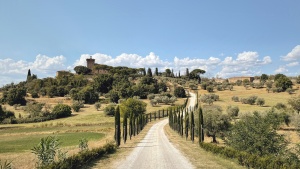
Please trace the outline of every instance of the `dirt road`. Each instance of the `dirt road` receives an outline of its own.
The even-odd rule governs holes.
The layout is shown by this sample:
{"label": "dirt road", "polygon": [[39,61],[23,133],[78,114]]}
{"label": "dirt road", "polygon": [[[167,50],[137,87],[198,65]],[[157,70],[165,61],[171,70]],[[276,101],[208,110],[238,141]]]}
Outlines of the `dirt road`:
{"label": "dirt road", "polygon": [[[145,137],[125,160],[121,162],[119,162],[119,166],[116,168],[123,169],[162,169],[166,168],[171,169],[187,169],[194,168],[190,162],[181,154],[179,150],[175,148],[165,135],[164,130],[164,126],[168,123],[168,119],[165,119],[152,126],[151,128]],[[189,105],[195,105],[195,94],[190,93],[191,97],[190,100]]]}

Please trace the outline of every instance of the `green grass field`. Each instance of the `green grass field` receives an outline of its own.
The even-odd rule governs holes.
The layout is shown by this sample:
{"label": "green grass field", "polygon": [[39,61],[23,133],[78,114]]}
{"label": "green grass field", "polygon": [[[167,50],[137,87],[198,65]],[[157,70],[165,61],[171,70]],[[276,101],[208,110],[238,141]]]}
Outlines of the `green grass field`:
{"label": "green grass field", "polygon": [[16,153],[28,151],[31,151],[32,148],[38,144],[41,138],[49,136],[54,136],[59,139],[60,143],[61,141],[60,147],[75,146],[79,144],[79,140],[83,138],[85,138],[90,141],[103,139],[104,135],[103,133],[85,132],[74,132],[76,133],[70,132],[72,133],[41,134],[33,134],[31,133],[22,135],[18,135],[17,137],[10,135],[5,135],[7,136],[0,135],[1,138],[0,143],[1,147],[0,148],[0,153]]}

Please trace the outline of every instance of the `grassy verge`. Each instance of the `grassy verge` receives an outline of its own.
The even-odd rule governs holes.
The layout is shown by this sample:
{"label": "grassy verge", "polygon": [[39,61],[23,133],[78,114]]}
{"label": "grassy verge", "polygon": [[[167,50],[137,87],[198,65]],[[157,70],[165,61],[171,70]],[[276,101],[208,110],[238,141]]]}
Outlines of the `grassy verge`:
{"label": "grassy verge", "polygon": [[[17,137],[5,136],[7,137],[1,137],[0,144],[1,145],[0,149],[0,153],[11,153],[15,152],[16,153],[20,152],[29,151],[35,146],[39,143],[41,138],[49,136],[49,134],[40,134],[36,135],[21,135]],[[61,143],[61,147],[64,147],[78,145],[81,138],[85,138],[90,141],[95,140],[99,140],[103,138],[104,134],[103,133],[83,132],[78,132],[74,133],[66,133],[52,134],[55,136],[59,139]]]}
{"label": "grassy verge", "polygon": [[245,168],[237,164],[237,162],[231,160],[225,159],[219,156],[206,151],[199,147],[198,143],[197,142],[193,143],[189,140],[188,141],[183,138],[180,136],[167,125],[165,127],[165,132],[170,141],[178,149],[186,156],[195,167],[195,168],[216,169],[214,168],[223,169],[229,168],[232,169],[236,169]]}

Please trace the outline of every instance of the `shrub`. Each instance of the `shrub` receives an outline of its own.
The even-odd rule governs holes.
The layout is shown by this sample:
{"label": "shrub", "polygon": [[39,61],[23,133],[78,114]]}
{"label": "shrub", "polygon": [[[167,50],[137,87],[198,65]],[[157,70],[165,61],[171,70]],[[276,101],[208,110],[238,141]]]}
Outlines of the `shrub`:
{"label": "shrub", "polygon": [[261,98],[257,98],[256,103],[257,105],[262,106],[265,104],[265,99]]}
{"label": "shrub", "polygon": [[285,109],[286,107],[286,105],[282,103],[277,103],[274,107],[277,109]]}
{"label": "shrub", "polygon": [[206,87],[206,90],[211,93],[212,92],[214,91],[214,87],[210,85]]}
{"label": "shrub", "polygon": [[286,89],[286,92],[290,94],[293,94],[294,92],[295,91],[291,88],[287,88],[289,89]]}
{"label": "shrub", "polygon": [[108,105],[106,108],[105,106],[104,113],[108,116],[114,116],[115,114],[115,104],[112,104]]}
{"label": "shrub", "polygon": [[96,104],[94,105],[97,111],[100,109],[101,105],[101,103],[100,102],[96,102],[98,103],[94,103]]}
{"label": "shrub", "polygon": [[222,91],[223,89],[222,85],[218,85],[217,88],[218,91]]}
{"label": "shrub", "polygon": [[83,108],[84,106],[83,101],[73,101],[72,108],[75,112],[79,112],[80,108]]}
{"label": "shrub", "polygon": [[80,151],[84,151],[88,150],[88,140],[85,138],[83,138],[79,140],[79,147]]}
{"label": "shrub", "polygon": [[232,101],[237,102],[239,102],[239,97],[237,96],[232,96]]}
{"label": "shrub", "polygon": [[235,106],[228,106],[227,108],[227,112],[230,117],[237,117],[239,112],[239,107]]}
{"label": "shrub", "polygon": [[150,93],[152,94],[147,95],[147,99],[150,100],[154,99],[155,98],[155,94],[154,94]]}
{"label": "shrub", "polygon": [[186,95],[185,91],[183,87],[176,87],[174,91],[174,95],[177,97],[181,98],[185,98],[186,96]]}
{"label": "shrub", "polygon": [[59,144],[60,144],[58,139],[52,136],[47,136],[49,137],[41,138],[41,139],[39,144],[31,149],[32,151],[32,153],[36,154],[38,159],[39,159],[38,166],[43,166],[51,164],[53,162],[54,162],[57,151],[59,148]]}
{"label": "shrub", "polygon": [[250,96],[248,99],[248,104],[252,105],[256,103],[256,99],[259,97],[255,96]]}
{"label": "shrub", "polygon": [[53,108],[52,113],[53,114],[55,118],[60,118],[67,117],[71,116],[72,113],[71,108],[70,106],[63,104],[58,104]]}

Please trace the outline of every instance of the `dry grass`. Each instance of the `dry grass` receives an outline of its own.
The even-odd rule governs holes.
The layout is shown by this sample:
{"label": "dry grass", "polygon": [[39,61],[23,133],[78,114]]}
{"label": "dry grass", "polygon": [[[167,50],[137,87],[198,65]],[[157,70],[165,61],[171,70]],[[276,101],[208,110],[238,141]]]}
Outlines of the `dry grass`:
{"label": "dry grass", "polygon": [[[265,88],[258,89],[252,88],[250,88],[246,90],[245,87],[241,86],[234,86],[233,91],[226,90],[224,91],[216,91],[215,89],[215,94],[219,95],[220,100],[212,104],[221,106],[224,111],[226,110],[227,106],[231,105],[232,106],[238,106],[240,110],[240,112],[244,113],[256,111],[264,111],[275,105],[280,102],[286,104],[287,104],[288,99],[294,96],[300,95],[300,90],[295,90],[295,91],[295,93],[290,95],[286,92],[276,93],[271,93],[273,92],[268,93]],[[257,96],[261,98],[265,99],[265,105],[263,106],[244,104],[240,102],[236,102],[232,101],[232,96],[237,96],[240,98],[246,98],[253,95]],[[201,90],[199,85],[198,95],[199,93],[199,96],[209,93],[205,90]],[[295,89],[300,85],[296,85],[298,86],[294,86]]]}
{"label": "dry grass", "polygon": [[180,136],[167,125],[165,127],[165,132],[169,139],[173,144],[178,149],[183,153],[183,155],[187,157],[193,165],[197,168],[210,169],[208,168],[214,169],[218,168],[219,169],[227,169],[225,168],[235,169],[244,168],[236,163],[235,161],[227,159],[225,159],[219,156],[206,151],[199,147],[198,143],[197,145],[197,139],[193,144],[190,140],[186,140]]}
{"label": "dry grass", "polygon": [[[147,108],[147,113],[157,112],[159,110],[163,110],[163,109],[165,110],[172,105],[168,104],[169,105],[164,104],[159,104],[155,106],[152,106],[150,102],[150,100],[146,99],[144,100],[143,100],[147,105],[146,110]],[[177,98],[177,102],[176,100],[175,105],[182,105],[184,103],[185,99],[183,98]]]}

